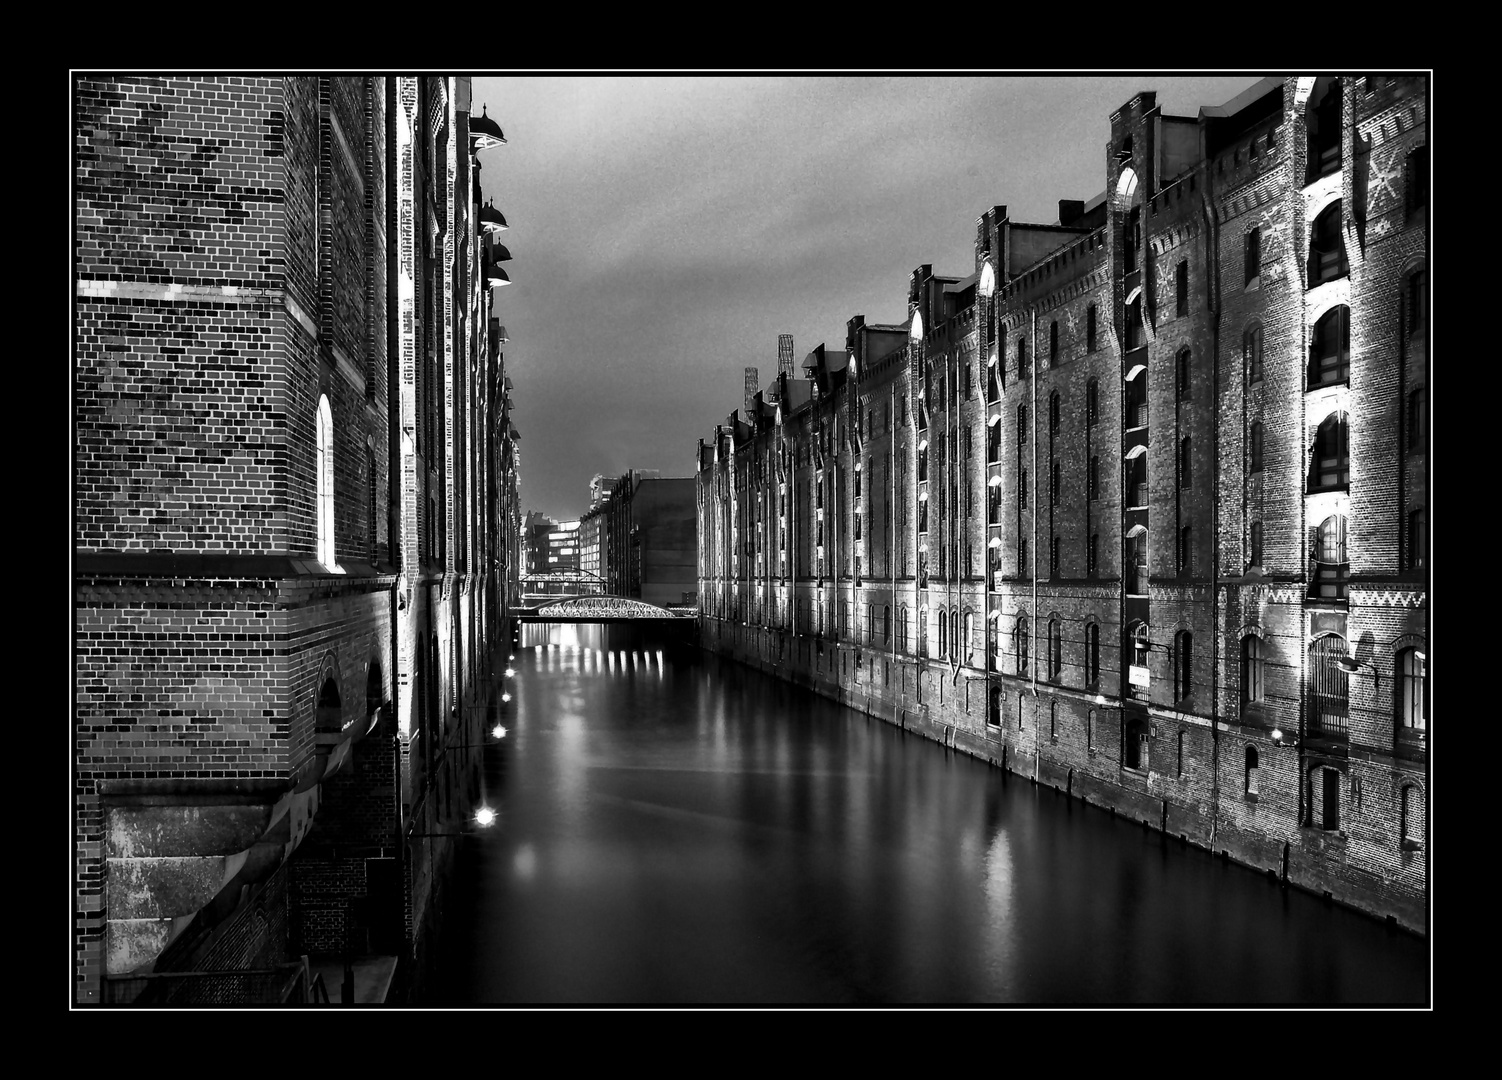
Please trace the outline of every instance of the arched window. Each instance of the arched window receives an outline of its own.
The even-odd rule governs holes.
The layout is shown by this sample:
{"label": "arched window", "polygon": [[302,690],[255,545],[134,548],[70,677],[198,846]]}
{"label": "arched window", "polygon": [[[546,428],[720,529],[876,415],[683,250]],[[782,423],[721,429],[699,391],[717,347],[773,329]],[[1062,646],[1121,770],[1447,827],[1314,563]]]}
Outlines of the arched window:
{"label": "arched window", "polygon": [[1346,598],[1349,569],[1346,546],[1346,522],[1344,516],[1336,514],[1326,518],[1318,528],[1314,557],[1315,566],[1313,595],[1317,597],[1341,599]]}
{"label": "arched window", "polygon": [[1175,312],[1176,316],[1183,316],[1189,314],[1189,270],[1187,261],[1181,261],[1176,265],[1175,278],[1176,300]]}
{"label": "arched window", "polygon": [[[1087,425],[1094,426],[1098,421],[1099,414],[1098,403],[1098,380],[1093,377],[1087,381],[1086,392],[1086,415]],[[1093,314],[1094,307],[1090,309]]]}
{"label": "arched window", "polygon": [[897,629],[898,635],[898,647],[901,652],[907,652],[909,640],[908,619],[908,608],[904,605],[899,608]]}
{"label": "arched window", "polygon": [[1190,349],[1186,348],[1180,350],[1176,358],[1176,392],[1177,400],[1184,402],[1189,401],[1191,394],[1192,362],[1192,355]]}
{"label": "arched window", "polygon": [[1027,377],[1027,348],[1026,339],[1019,337],[1016,343],[1016,352],[1017,378],[1020,380]]}
{"label": "arched window", "polygon": [[948,623],[945,610],[941,608],[938,612],[938,655],[942,658],[947,658],[949,654],[948,649],[949,644]]}
{"label": "arched window", "polygon": [[1415,736],[1427,733],[1426,655],[1421,649],[1409,648],[1398,653],[1396,658],[1397,686],[1396,700],[1399,735]]}
{"label": "arched window", "polygon": [[1050,397],[1050,435],[1055,438],[1059,433],[1061,425],[1061,398],[1059,392],[1053,392]]}
{"label": "arched window", "polygon": [[1148,624],[1138,621],[1127,629],[1128,690],[1133,697],[1147,698],[1150,679],[1149,659],[1150,641],[1150,630]]}
{"label": "arched window", "polygon": [[1259,759],[1257,749],[1248,745],[1245,749],[1244,764],[1244,791],[1247,796],[1258,796],[1258,779]]}
{"label": "arched window", "polygon": [[1249,427],[1249,473],[1259,473],[1263,471],[1263,424],[1259,421],[1255,421]]}
{"label": "arched window", "polygon": [[890,643],[891,639],[891,609],[890,605],[884,605],[883,612],[883,643]]}
{"label": "arched window", "polygon": [[1405,340],[1423,331],[1427,324],[1427,270],[1421,267],[1407,276],[1403,293],[1403,330],[1405,341],[1411,349],[1412,343]]}
{"label": "arched window", "polygon": [[1026,440],[1027,436],[1027,424],[1028,418],[1026,403],[1017,405],[1017,440],[1019,445],[1023,444]]}
{"label": "arched window", "polygon": [[989,617],[988,631],[990,639],[990,654],[988,664],[989,670],[997,672],[1001,671],[1002,637],[1000,630],[1000,610],[993,610]]}
{"label": "arched window", "polygon": [[1348,662],[1346,640],[1338,635],[1326,635],[1316,639],[1310,646],[1309,657],[1310,715],[1314,728],[1327,735],[1344,736],[1348,733],[1348,674],[1342,664]]}
{"label": "arched window", "polygon": [[1181,439],[1179,449],[1179,488],[1188,489],[1192,487],[1192,458],[1191,439],[1188,435]]}
{"label": "arched window", "polygon": [[1309,492],[1349,488],[1349,447],[1347,415],[1343,412],[1330,414],[1321,424],[1317,431],[1311,458],[1309,481]]}
{"label": "arched window", "polygon": [[1029,634],[1026,614],[1019,614],[1015,620],[1013,635],[1013,651],[1016,658],[1016,672],[1019,676],[1028,674],[1029,664]]}
{"label": "arched window", "polygon": [[1342,230],[1342,205],[1337,199],[1317,217],[1312,225],[1307,272],[1309,288],[1345,277],[1349,273]]}
{"label": "arched window", "polygon": [[1412,148],[1405,161],[1405,202],[1407,213],[1413,217],[1427,205],[1427,183],[1429,170],[1427,148],[1426,144]]}
{"label": "arched window", "polygon": [[1125,347],[1128,351],[1141,347],[1145,344],[1145,331],[1140,297],[1131,302],[1126,308],[1125,317]]}
{"label": "arched window", "polygon": [[1249,634],[1241,639],[1240,684],[1241,705],[1244,707],[1264,700],[1262,643],[1260,638],[1254,634]]}
{"label": "arched window", "polygon": [[1021,730],[1024,726],[1026,697],[1024,693],[1019,692],[1017,700],[1017,728]]}
{"label": "arched window", "polygon": [[1136,526],[1127,538],[1126,566],[1127,576],[1127,595],[1142,596],[1147,594],[1148,578],[1148,535],[1145,527]]}
{"label": "arched window", "polygon": [[1095,304],[1090,304],[1087,309],[1087,352],[1093,352],[1097,350],[1097,309]]}
{"label": "arched window", "polygon": [[1049,635],[1049,678],[1056,681],[1062,678],[1062,621],[1057,618],[1052,618],[1049,623],[1048,631]]}
{"label": "arched window", "polygon": [[1142,367],[1125,383],[1125,424],[1128,429],[1147,427],[1149,420],[1149,412],[1146,368]]}
{"label": "arched window", "polygon": [[316,552],[318,561],[328,570],[336,570],[334,539],[333,445],[332,419],[329,401],[326,395],[321,395],[317,406],[316,429]]}
{"label": "arched window", "polygon": [[993,687],[989,694],[989,706],[987,719],[988,725],[999,727],[1002,723],[1002,707],[1003,691],[998,687]]}
{"label": "arched window", "polygon": [[1141,203],[1131,207],[1124,224],[1123,233],[1123,272],[1129,274],[1138,270],[1141,245]]}
{"label": "arched window", "polygon": [[1350,372],[1350,340],[1349,307],[1338,305],[1328,311],[1316,322],[1311,335],[1310,357],[1307,374],[1308,389],[1312,389],[1348,382]]}
{"label": "arched window", "polygon": [[1148,506],[1149,495],[1148,482],[1148,455],[1143,451],[1128,457],[1124,471],[1125,487],[1124,497],[1127,509],[1144,508]]}
{"label": "arched window", "polygon": [[1259,283],[1260,267],[1260,230],[1254,226],[1246,232],[1244,238],[1244,283],[1247,287]]}
{"label": "arched window", "polygon": [[1174,700],[1181,701],[1192,695],[1192,668],[1193,636],[1190,631],[1184,630],[1175,635],[1174,659],[1175,669]]}
{"label": "arched window", "polygon": [[315,726],[317,732],[325,734],[338,734],[343,728],[343,713],[339,689],[333,670],[328,670],[325,674],[320,686],[315,711]]}
{"label": "arched window", "polygon": [[928,619],[928,608],[924,606],[919,608],[918,617],[918,654],[922,657],[927,657]]}
{"label": "arched window", "polygon": [[1057,321],[1052,321],[1050,327],[1049,359],[1050,367],[1056,367],[1059,362],[1059,333]]}
{"label": "arched window", "polygon": [[1247,328],[1243,337],[1243,358],[1246,381],[1249,385],[1260,382],[1263,377],[1263,328],[1258,325]]}

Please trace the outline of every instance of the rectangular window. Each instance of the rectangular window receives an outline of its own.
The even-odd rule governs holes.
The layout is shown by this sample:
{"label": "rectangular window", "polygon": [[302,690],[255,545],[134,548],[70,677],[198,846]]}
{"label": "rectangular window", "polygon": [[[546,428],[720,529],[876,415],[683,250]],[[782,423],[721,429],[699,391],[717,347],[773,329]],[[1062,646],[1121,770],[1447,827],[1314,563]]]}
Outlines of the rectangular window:
{"label": "rectangular window", "polygon": [[1187,261],[1181,261],[1176,268],[1176,315],[1181,316],[1187,315],[1189,311],[1189,288],[1188,265]]}
{"label": "rectangular window", "polygon": [[1087,351],[1094,352],[1097,348],[1097,310],[1096,305],[1092,304],[1087,308]]}
{"label": "rectangular window", "polygon": [[1254,227],[1245,234],[1244,247],[1244,275],[1245,285],[1250,286],[1258,283],[1260,271],[1260,231]]}

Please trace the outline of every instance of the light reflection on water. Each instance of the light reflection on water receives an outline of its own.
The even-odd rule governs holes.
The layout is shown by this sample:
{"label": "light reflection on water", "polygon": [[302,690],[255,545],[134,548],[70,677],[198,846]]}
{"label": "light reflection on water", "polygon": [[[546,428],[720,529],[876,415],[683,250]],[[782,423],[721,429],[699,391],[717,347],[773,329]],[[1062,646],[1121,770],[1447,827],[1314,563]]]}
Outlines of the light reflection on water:
{"label": "light reflection on water", "polygon": [[1151,1003],[1423,1002],[1428,985],[1425,943],[1192,850],[1184,850],[1088,807],[769,678],[654,638],[640,627],[576,624],[526,628],[517,658],[500,826],[468,850],[444,932],[446,967],[436,1000],[448,1003],[940,1002]]}

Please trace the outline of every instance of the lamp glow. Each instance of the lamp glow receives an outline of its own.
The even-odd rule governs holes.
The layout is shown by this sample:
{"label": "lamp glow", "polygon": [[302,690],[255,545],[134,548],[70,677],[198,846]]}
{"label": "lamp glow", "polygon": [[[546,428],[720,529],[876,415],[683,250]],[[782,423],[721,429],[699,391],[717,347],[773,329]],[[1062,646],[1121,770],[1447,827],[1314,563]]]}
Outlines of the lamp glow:
{"label": "lamp glow", "polygon": [[507,729],[502,725],[497,724],[492,730],[492,734],[495,738],[500,739],[504,738],[507,733]]}
{"label": "lamp glow", "polygon": [[515,672],[514,669],[508,666],[504,673],[506,677],[510,678],[515,676]]}
{"label": "lamp glow", "polygon": [[504,702],[509,702],[511,699],[511,695],[508,693],[503,693],[500,699]]}
{"label": "lamp glow", "polygon": [[496,818],[495,812],[490,808],[482,806],[475,814],[475,822],[482,827],[488,827],[493,824]]}

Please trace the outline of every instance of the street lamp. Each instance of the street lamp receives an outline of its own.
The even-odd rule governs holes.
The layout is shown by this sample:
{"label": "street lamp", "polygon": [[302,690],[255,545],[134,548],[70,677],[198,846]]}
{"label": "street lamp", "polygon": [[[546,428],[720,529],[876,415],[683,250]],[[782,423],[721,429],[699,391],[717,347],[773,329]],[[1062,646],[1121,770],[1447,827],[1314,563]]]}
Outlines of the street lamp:
{"label": "street lamp", "polygon": [[1276,745],[1288,748],[1295,748],[1298,744],[1297,738],[1291,735],[1286,734],[1276,727],[1271,733],[1271,738]]}

